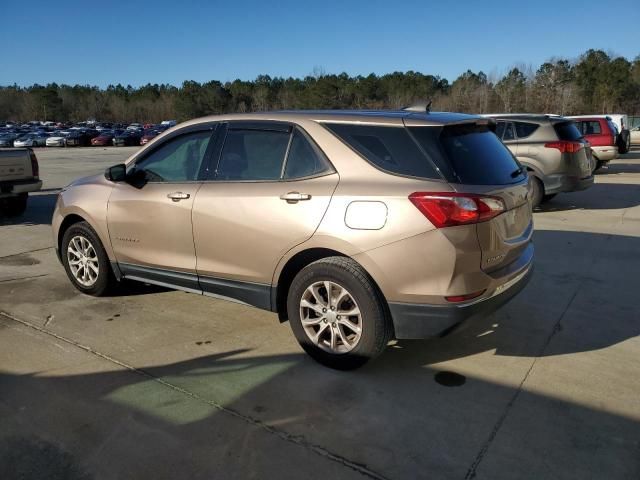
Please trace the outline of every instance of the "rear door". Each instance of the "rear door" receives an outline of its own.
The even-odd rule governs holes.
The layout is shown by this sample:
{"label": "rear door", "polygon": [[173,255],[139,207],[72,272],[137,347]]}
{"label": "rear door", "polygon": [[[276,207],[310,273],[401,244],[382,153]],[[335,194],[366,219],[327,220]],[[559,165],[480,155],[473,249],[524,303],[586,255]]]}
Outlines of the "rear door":
{"label": "rear door", "polygon": [[589,144],[588,140],[584,138],[583,134],[573,121],[562,120],[554,122],[553,127],[560,141],[570,145],[576,145],[580,148],[566,148],[562,153],[562,160],[567,168],[567,174],[579,178],[586,178],[590,176],[595,168],[595,164]]}
{"label": "rear door", "polygon": [[514,157],[491,131],[486,124],[462,124],[445,126],[439,135],[439,152],[429,151],[426,145],[427,139],[421,133],[419,128],[408,127],[441,169],[456,192],[474,193],[498,197],[504,202],[505,212],[492,219],[477,224],[476,229],[481,252],[481,268],[486,271],[495,270],[513,261],[528,247],[533,229],[531,208],[528,198],[529,191],[527,174]]}
{"label": "rear door", "polygon": [[209,293],[237,299],[262,308],[270,308],[270,286],[277,263],[287,251],[311,237],[322,219],[338,181],[338,175],[319,148],[305,132],[287,123],[262,121],[258,122],[228,122],[214,157],[211,177],[198,192],[193,209],[194,240],[197,257],[197,270],[202,290]]}

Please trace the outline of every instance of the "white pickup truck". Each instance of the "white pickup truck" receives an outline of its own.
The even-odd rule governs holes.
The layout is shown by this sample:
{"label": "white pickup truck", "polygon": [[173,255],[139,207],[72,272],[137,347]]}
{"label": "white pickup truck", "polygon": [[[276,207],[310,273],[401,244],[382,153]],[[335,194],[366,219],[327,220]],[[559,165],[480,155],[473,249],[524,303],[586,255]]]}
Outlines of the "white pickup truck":
{"label": "white pickup truck", "polygon": [[35,153],[29,148],[4,148],[0,150],[0,214],[4,214],[10,216],[17,216],[22,214],[26,209],[28,196],[28,192],[39,191],[43,183],[39,178],[39,166]]}

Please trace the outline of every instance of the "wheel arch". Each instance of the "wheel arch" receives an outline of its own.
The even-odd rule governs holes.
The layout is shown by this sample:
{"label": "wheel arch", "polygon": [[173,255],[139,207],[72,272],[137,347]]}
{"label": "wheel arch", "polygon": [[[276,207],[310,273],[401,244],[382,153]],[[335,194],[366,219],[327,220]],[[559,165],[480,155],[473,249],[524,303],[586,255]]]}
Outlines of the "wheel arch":
{"label": "wheel arch", "polygon": [[272,289],[272,308],[278,315],[280,322],[284,322],[288,320],[287,304],[287,296],[293,280],[298,273],[308,265],[321,259],[336,256],[349,258],[355,262],[363,269],[378,291],[385,304],[387,310],[386,300],[373,276],[358,262],[349,255],[337,250],[321,247],[311,247],[297,253],[287,260],[282,268]]}

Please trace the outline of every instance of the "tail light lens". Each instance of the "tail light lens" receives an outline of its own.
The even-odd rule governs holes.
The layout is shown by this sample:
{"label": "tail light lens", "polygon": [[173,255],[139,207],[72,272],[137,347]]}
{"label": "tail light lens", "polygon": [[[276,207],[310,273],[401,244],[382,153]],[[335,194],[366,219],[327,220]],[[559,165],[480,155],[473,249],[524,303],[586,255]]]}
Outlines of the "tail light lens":
{"label": "tail light lens", "polygon": [[584,144],[580,142],[572,141],[557,141],[555,142],[550,142],[545,144],[545,148],[553,148],[557,149],[562,153],[577,153],[580,149],[584,148]]}
{"label": "tail light lens", "polygon": [[453,192],[414,192],[408,198],[427,218],[436,228],[478,223],[489,220],[504,212],[506,208],[503,200],[499,197]]}
{"label": "tail light lens", "polygon": [[39,166],[36,155],[35,154],[32,150],[29,150],[30,154],[31,165],[33,174],[34,177],[38,178],[39,176]]}

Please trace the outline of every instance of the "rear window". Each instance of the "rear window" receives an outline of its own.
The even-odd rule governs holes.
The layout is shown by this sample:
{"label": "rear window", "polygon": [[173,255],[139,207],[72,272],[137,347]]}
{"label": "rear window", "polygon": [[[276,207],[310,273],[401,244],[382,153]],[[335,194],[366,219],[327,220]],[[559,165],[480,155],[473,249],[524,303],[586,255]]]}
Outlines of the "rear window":
{"label": "rear window", "polygon": [[447,126],[443,128],[425,127],[413,127],[409,128],[425,151],[441,169],[449,181],[456,183],[483,185],[501,185],[515,183],[521,181],[526,174],[510,152],[486,125],[465,124],[459,125]]}
{"label": "rear window", "polygon": [[434,166],[420,149],[404,127],[377,126],[354,124],[324,124],[336,135],[370,162],[382,169],[396,174],[424,178],[441,178]]}
{"label": "rear window", "polygon": [[554,124],[554,128],[558,136],[559,140],[574,141],[582,139],[582,134],[574,122],[561,122]]}

